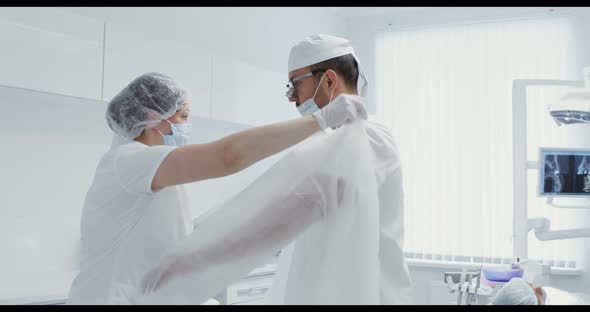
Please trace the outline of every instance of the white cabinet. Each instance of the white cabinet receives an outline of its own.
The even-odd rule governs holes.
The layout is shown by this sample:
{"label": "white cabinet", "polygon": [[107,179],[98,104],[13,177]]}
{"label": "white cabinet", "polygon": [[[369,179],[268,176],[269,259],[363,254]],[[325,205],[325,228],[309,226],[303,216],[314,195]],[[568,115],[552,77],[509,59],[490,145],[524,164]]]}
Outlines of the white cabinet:
{"label": "white cabinet", "polygon": [[[23,127],[20,118],[6,118],[0,125],[0,140],[4,143],[0,159],[0,171],[4,177],[12,177],[0,180],[0,187],[3,191],[0,197],[0,245],[2,249],[0,260],[0,300],[12,298],[22,292],[23,296],[43,296],[51,294],[51,282],[44,280],[46,273],[57,274],[77,270],[79,263],[80,233],[80,218],[85,196],[91,184],[98,163],[111,144],[112,134],[106,123],[104,116],[106,104],[96,100],[90,100],[7,87],[0,87],[0,102],[5,116],[26,116],[28,126]],[[12,281],[13,274],[23,278]],[[39,284],[25,284],[34,282],[37,275]],[[28,286],[32,293],[26,292]]]}
{"label": "white cabinet", "polygon": [[212,102],[212,118],[256,126],[298,117],[295,104],[289,102],[285,96],[287,76],[226,57],[213,56]]}
{"label": "white cabinet", "polygon": [[52,8],[11,8],[5,7],[0,9],[0,85],[16,87],[100,100],[101,94],[103,39],[104,26],[103,22],[84,17]]}
{"label": "white cabinet", "polygon": [[233,305],[258,304],[262,304],[265,296],[267,295],[273,283],[274,274],[260,276],[243,278],[238,282],[229,286],[227,289],[227,305]]}
{"label": "white cabinet", "polygon": [[262,304],[264,303],[264,299],[269,293],[274,281],[278,258],[273,258],[270,263],[257,267],[235,283],[232,284],[227,287],[225,294],[224,304],[231,305],[241,305]]}
{"label": "white cabinet", "polygon": [[211,56],[204,52],[181,43],[130,29],[119,25],[106,23],[105,44],[104,100],[108,101],[113,97],[137,76],[150,72],[158,72],[170,76],[190,90],[193,96],[191,111],[191,115],[210,118],[211,102]]}

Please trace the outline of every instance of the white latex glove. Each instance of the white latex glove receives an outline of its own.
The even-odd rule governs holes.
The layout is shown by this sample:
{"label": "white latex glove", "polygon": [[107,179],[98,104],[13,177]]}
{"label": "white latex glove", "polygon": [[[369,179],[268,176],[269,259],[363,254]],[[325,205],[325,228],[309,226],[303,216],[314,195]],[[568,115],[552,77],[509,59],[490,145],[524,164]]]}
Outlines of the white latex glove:
{"label": "white latex glove", "polygon": [[337,128],[344,124],[352,122],[360,118],[366,120],[368,115],[365,108],[365,99],[359,96],[346,94],[341,94],[328,104],[318,111],[317,111],[312,114],[322,129],[325,129],[329,127],[333,129]]}

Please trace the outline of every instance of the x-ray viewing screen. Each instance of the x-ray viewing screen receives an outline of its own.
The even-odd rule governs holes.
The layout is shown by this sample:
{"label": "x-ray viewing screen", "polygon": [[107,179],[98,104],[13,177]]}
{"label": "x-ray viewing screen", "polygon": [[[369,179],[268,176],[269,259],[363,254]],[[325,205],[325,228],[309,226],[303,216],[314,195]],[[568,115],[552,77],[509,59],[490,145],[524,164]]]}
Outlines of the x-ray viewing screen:
{"label": "x-ray viewing screen", "polygon": [[561,195],[565,196],[580,195],[590,195],[590,150],[549,149],[541,148],[539,161],[540,171],[540,195],[554,196]]}

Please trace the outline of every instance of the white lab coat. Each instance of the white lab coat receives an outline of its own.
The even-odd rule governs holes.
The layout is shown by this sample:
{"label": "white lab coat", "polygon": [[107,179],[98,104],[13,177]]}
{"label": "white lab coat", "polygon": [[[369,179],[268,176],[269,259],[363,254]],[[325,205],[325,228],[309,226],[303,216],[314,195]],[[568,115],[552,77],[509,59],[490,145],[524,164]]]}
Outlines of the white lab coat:
{"label": "white lab coat", "polygon": [[[274,284],[265,302],[272,304],[410,304],[411,281],[403,252],[403,196],[401,164],[398,150],[392,135],[384,125],[372,119],[364,125],[370,147],[371,167],[375,173],[379,216],[378,245],[364,250],[366,252],[378,251],[378,257],[363,256],[355,260],[349,258],[356,252],[363,252],[363,245],[370,245],[371,233],[360,224],[355,225],[354,231],[347,231],[351,222],[330,222],[326,220],[316,223],[295,241],[282,251]],[[324,238],[332,233],[344,233],[332,240]],[[366,266],[374,266],[378,269],[374,271]],[[357,214],[354,218],[363,217],[363,214]],[[375,294],[368,293],[370,289],[375,290]],[[378,278],[372,278],[370,274],[376,274]],[[317,242],[324,239],[323,245]],[[374,286],[373,279],[379,283]]]}
{"label": "white lab coat", "polygon": [[391,133],[383,124],[376,121],[369,121],[367,125],[367,133],[370,139],[370,144],[373,151],[376,173],[378,184],[380,220],[380,242],[379,246],[380,264],[380,304],[411,304],[411,281],[406,261],[403,255],[404,229],[404,198],[402,172],[402,166],[399,151]]}
{"label": "white lab coat", "polygon": [[144,304],[199,304],[271,257],[280,249],[291,243],[294,248],[287,257],[281,256],[282,263],[288,260],[288,265],[279,264],[276,280],[269,303],[306,304],[405,304],[410,302],[410,279],[403,253],[403,197],[401,167],[399,155],[392,137],[385,127],[375,122],[359,121],[326,134],[312,137],[299,145],[236,197],[198,218],[194,232],[184,240],[155,267],[146,274],[144,288],[137,293],[134,302]]}
{"label": "white lab coat", "polygon": [[162,161],[175,147],[165,146],[148,146],[115,134],[111,147],[99,162],[93,181],[85,199],[81,219],[81,254],[80,271],[72,283],[67,304],[129,304],[127,288],[136,289],[142,275],[149,267],[153,266],[166,250],[192,231],[192,221],[186,195],[182,186],[168,187],[153,193],[150,186],[154,176]]}

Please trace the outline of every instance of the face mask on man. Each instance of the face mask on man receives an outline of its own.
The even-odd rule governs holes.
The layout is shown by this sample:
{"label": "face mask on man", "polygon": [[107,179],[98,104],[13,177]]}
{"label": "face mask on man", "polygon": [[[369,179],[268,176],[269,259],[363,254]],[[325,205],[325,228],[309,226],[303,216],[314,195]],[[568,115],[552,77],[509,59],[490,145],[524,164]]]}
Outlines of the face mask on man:
{"label": "face mask on man", "polygon": [[[304,116],[311,114],[316,111],[320,109],[314,99],[317,93],[325,75],[325,73],[320,80],[320,81],[312,97],[311,97],[302,103],[298,106],[297,107],[298,110],[301,115]],[[330,96],[330,98],[329,102],[331,102],[334,91],[335,90],[333,90]]]}
{"label": "face mask on man", "polygon": [[173,146],[183,146],[187,144],[189,139],[190,139],[190,135],[192,131],[192,124],[188,123],[177,124],[166,120],[170,124],[172,133],[171,135],[165,135],[160,132],[163,138],[164,145]]}

